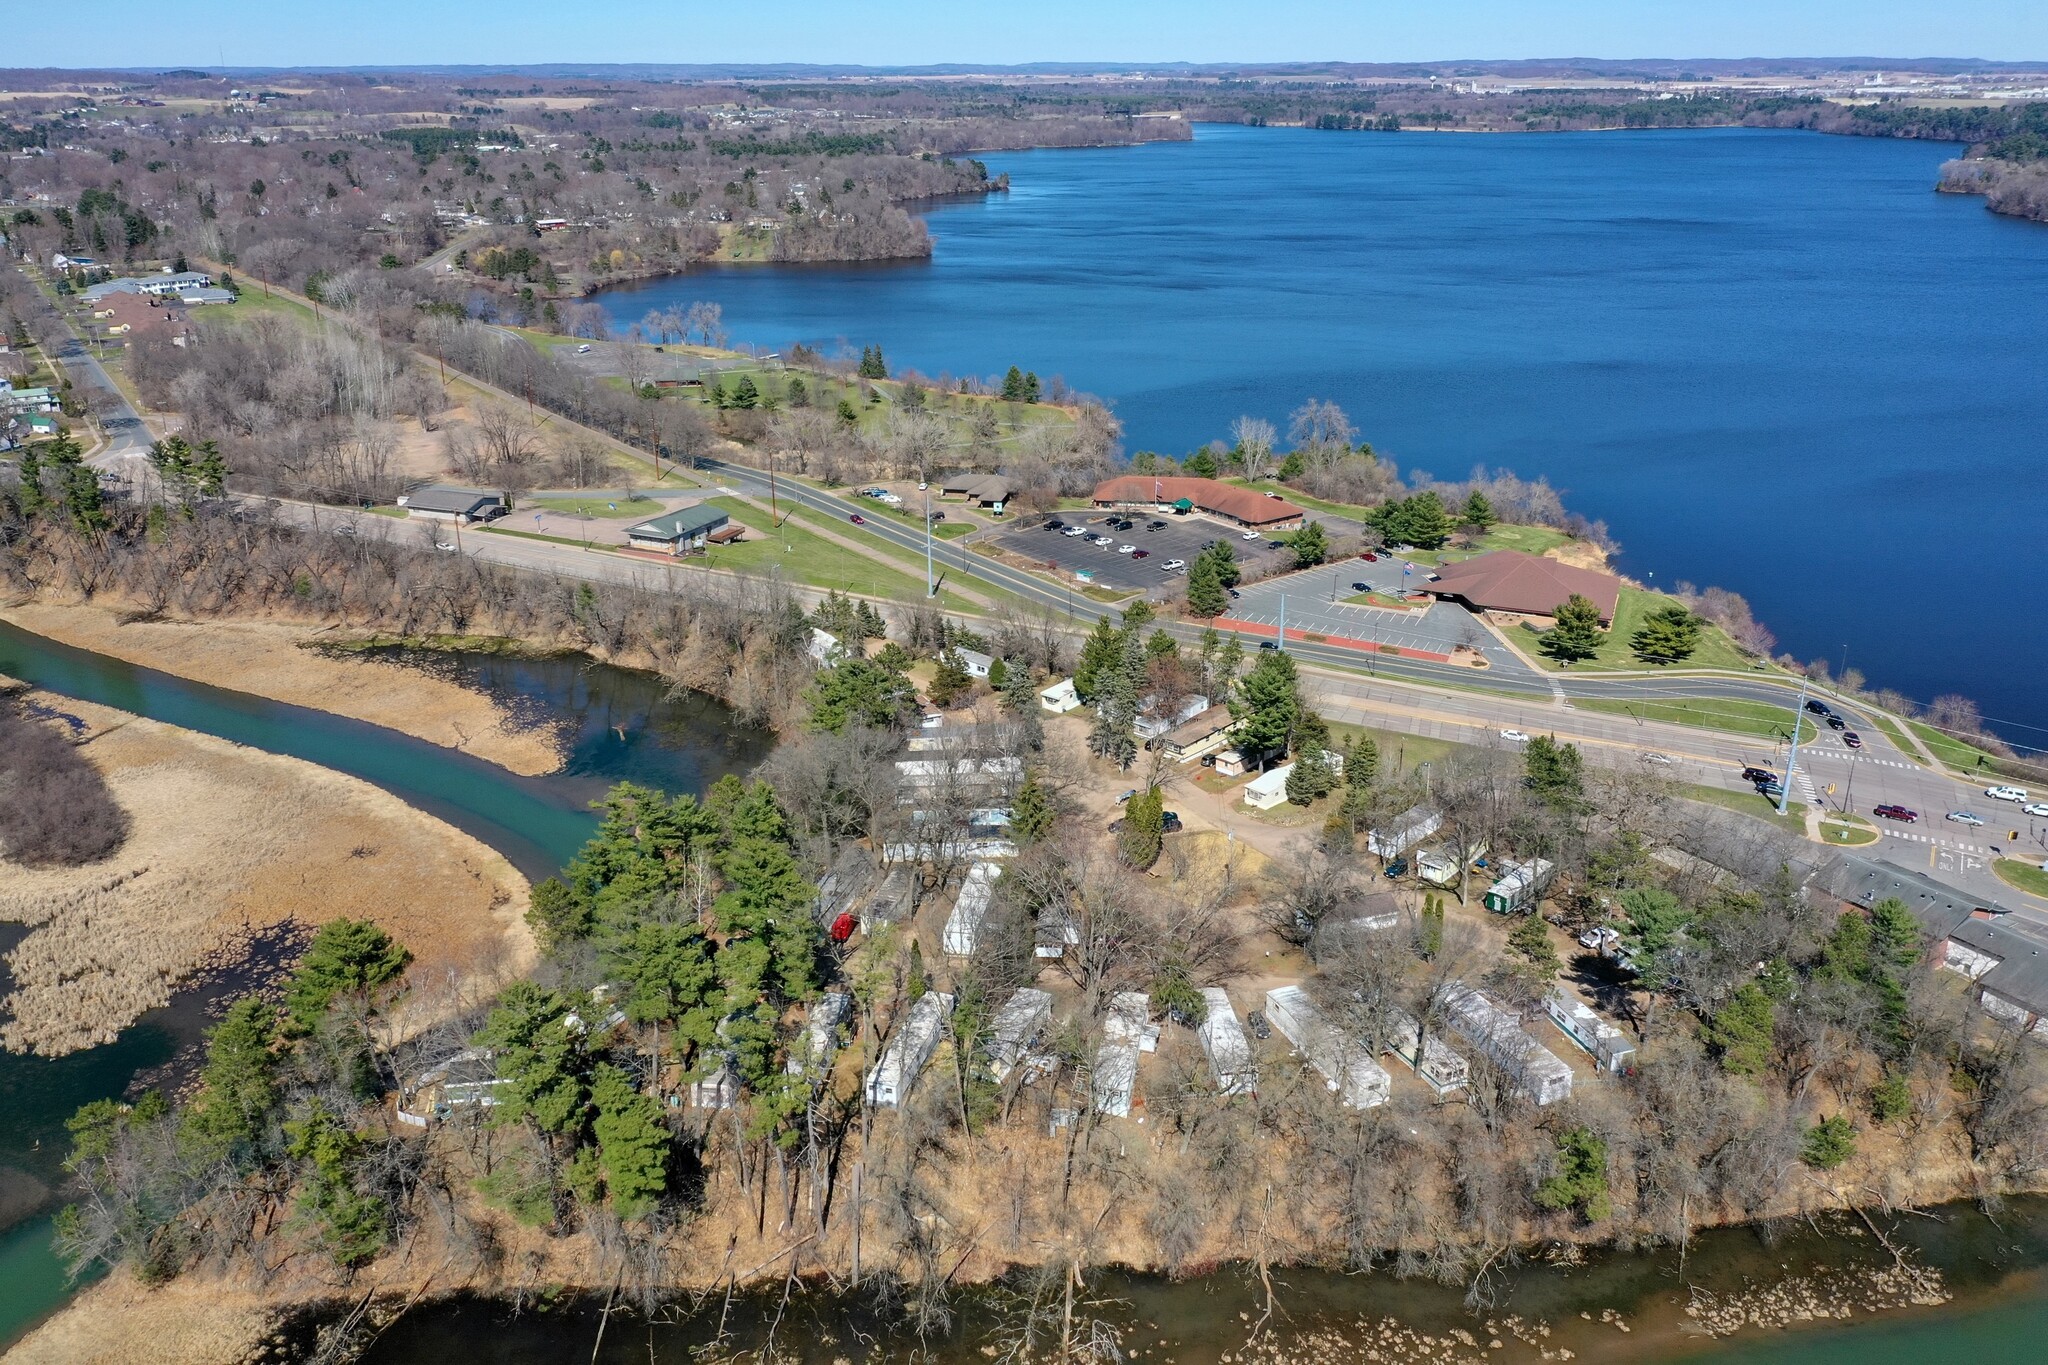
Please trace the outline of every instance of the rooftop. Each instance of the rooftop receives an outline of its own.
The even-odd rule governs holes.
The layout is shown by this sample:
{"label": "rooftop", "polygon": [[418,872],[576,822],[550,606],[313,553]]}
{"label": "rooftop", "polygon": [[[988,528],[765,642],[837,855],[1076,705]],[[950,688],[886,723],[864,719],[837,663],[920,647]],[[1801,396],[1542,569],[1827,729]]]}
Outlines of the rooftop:
{"label": "rooftop", "polygon": [[673,540],[699,535],[723,525],[730,519],[727,513],[706,503],[676,510],[633,526],[628,530],[628,537],[635,538]]}
{"label": "rooftop", "polygon": [[1617,609],[1621,580],[1611,574],[1567,565],[1556,560],[1513,550],[1495,550],[1441,568],[1435,581],[1424,584],[1426,590],[1438,595],[1459,597],[1479,608],[1549,616],[1574,593],[1586,597],[1598,608],[1602,621],[1611,621]]}
{"label": "rooftop", "polygon": [[1247,524],[1264,524],[1301,519],[1306,515],[1303,509],[1282,499],[1269,497],[1256,491],[1212,479],[1188,476],[1125,475],[1105,481],[1094,490],[1093,499],[1096,503],[1136,503],[1169,504],[1185,499],[1200,510],[1216,513]]}

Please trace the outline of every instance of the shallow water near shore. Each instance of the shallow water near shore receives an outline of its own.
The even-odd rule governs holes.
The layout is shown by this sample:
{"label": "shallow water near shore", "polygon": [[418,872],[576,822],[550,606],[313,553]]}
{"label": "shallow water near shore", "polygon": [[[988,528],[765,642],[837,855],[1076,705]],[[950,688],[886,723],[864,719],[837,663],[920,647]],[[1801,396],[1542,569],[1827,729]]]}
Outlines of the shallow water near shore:
{"label": "shallow water near shore", "polygon": [[[1733,1228],[1703,1232],[1686,1247],[1638,1253],[1594,1252],[1575,1265],[1535,1261],[1506,1269],[1490,1281],[1488,1305],[1468,1311],[1462,1289],[1378,1273],[1354,1275],[1311,1269],[1274,1270],[1274,1310],[1255,1341],[1252,1329],[1267,1307],[1258,1280],[1246,1267],[1229,1266],[1181,1282],[1117,1272],[1090,1278],[1087,1313],[1114,1327],[1124,1359],[1187,1362],[1193,1365],[1374,1362],[1575,1360],[1595,1364],[1683,1359],[1763,1365],[1897,1365],[1955,1361],[1981,1365],[2040,1358],[2033,1348],[2048,1330],[2048,1199],[2013,1200],[1995,1220],[1971,1205],[1877,1221],[1910,1264],[1938,1270],[1953,1301],[1938,1307],[1899,1307],[1896,1262],[1852,1215],[1778,1229]],[[958,1294],[952,1327],[925,1338],[875,1317],[871,1304],[804,1290],[778,1315],[778,1294],[743,1296],[728,1309],[716,1295],[677,1322],[654,1323],[615,1311],[596,1352],[601,1299],[512,1314],[505,1305],[470,1297],[415,1309],[387,1327],[364,1357],[366,1365],[423,1365],[451,1358],[515,1365],[570,1359],[684,1362],[704,1355],[725,1318],[725,1352],[757,1352],[770,1342],[785,1358],[824,1365],[834,1361],[978,1362],[1015,1330],[1014,1303],[985,1287]],[[1753,1326],[1717,1339],[1704,1329],[1738,1311],[1776,1326]]]}
{"label": "shallow water near shore", "polygon": [[[63,645],[0,621],[0,673],[63,696],[91,701],[360,777],[478,837],[535,880],[558,870],[596,827],[589,804],[616,781],[631,780],[675,792],[701,791],[727,772],[746,772],[771,750],[772,736],[738,722],[728,708],[702,694],[674,694],[658,676],[570,656],[536,659],[478,654],[417,652],[383,655],[440,672],[498,697],[524,718],[557,728],[565,745],[565,765],[555,774],[527,779],[478,759],[376,726],[193,682]],[[0,1052],[0,1344],[10,1340],[66,1298],[61,1268],[50,1251],[48,1211],[57,1200],[68,1139],[63,1123],[82,1104],[174,1078],[164,1070],[189,1061],[219,999],[237,988],[233,972],[183,991],[108,1044],[54,1059]],[[0,953],[21,939],[22,927],[0,923]]]}

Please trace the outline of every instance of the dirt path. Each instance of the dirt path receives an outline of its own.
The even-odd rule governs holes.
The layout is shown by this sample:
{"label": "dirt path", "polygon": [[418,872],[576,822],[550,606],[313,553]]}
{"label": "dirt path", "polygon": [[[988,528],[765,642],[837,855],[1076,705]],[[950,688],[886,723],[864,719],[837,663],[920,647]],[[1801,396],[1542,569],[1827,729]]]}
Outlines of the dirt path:
{"label": "dirt path", "polygon": [[113,856],[87,867],[31,869],[0,861],[0,920],[30,925],[30,932],[6,959],[16,984],[0,1038],[9,1048],[58,1055],[107,1041],[202,970],[229,966],[253,942],[287,924],[310,927],[341,917],[375,920],[414,953],[413,992],[391,1017],[395,1029],[407,1032],[492,989],[531,963],[534,949],[523,920],[528,883],[503,857],[473,838],[369,784],[293,758],[269,754],[105,707],[32,691],[30,697],[83,723],[85,751],[132,822],[128,840]]}
{"label": "dirt path", "polygon": [[326,635],[319,628],[291,623],[239,620],[192,622],[161,620],[124,622],[113,610],[93,605],[30,603],[0,610],[0,619],[60,642],[187,679],[368,722],[477,756],[526,777],[553,772],[563,759],[553,731],[522,724],[490,696],[418,669],[364,657],[329,654],[310,647]]}

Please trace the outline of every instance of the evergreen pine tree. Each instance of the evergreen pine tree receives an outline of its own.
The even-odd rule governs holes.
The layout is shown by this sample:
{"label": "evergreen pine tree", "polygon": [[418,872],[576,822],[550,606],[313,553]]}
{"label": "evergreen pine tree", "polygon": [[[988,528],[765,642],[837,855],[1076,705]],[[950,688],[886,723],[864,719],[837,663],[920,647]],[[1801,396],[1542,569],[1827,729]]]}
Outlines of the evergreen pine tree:
{"label": "evergreen pine tree", "polygon": [[1198,618],[1211,619],[1222,614],[1228,608],[1228,598],[1213,561],[1205,555],[1197,557],[1189,572],[1186,600],[1186,607],[1190,614]]}
{"label": "evergreen pine tree", "polygon": [[1093,703],[1101,693],[1104,673],[1116,666],[1122,655],[1121,634],[1106,616],[1098,619],[1091,633],[1084,642],[1073,675],[1076,693],[1084,703]]}
{"label": "evergreen pine tree", "polygon": [[1002,400],[1011,402],[1022,401],[1024,394],[1024,381],[1022,373],[1018,366],[1012,365],[1008,370],[1002,383],[1000,396]]}
{"label": "evergreen pine tree", "polygon": [[1049,795],[1034,771],[1028,774],[1012,803],[1010,829],[1013,838],[1020,848],[1029,846],[1050,834],[1055,825],[1056,817]]}
{"label": "evergreen pine tree", "polygon": [[1185,473],[1191,476],[1213,479],[1218,475],[1218,465],[1214,455],[1206,446],[1191,454],[1183,463],[1182,467]]}
{"label": "evergreen pine tree", "polygon": [[1298,676],[1292,656],[1283,651],[1263,652],[1254,667],[1239,683],[1229,705],[1239,725],[1235,748],[1264,765],[1270,759],[1286,753],[1301,711]]}
{"label": "evergreen pine tree", "polygon": [[1666,664],[1679,662],[1690,656],[1698,646],[1702,629],[1700,620],[1681,604],[1674,602],[1649,612],[1642,625],[1631,638],[1631,649],[1644,662]]}
{"label": "evergreen pine tree", "polygon": [[1574,593],[1554,610],[1554,626],[1541,637],[1541,647],[1546,653],[1566,663],[1596,657],[1602,636],[1598,609],[1587,597]]}
{"label": "evergreen pine tree", "polygon": [[1022,392],[1024,402],[1028,404],[1035,404],[1040,401],[1041,393],[1040,381],[1035,372],[1027,372],[1024,377]]}
{"label": "evergreen pine tree", "polygon": [[1129,800],[1119,835],[1119,854],[1128,866],[1141,871],[1150,868],[1157,860],[1163,847],[1164,817],[1163,797],[1157,786],[1152,786]]}
{"label": "evergreen pine tree", "polygon": [[1460,510],[1462,524],[1476,528],[1483,532],[1489,530],[1498,523],[1498,517],[1490,503],[1482,493],[1475,488],[1469,494]]}
{"label": "evergreen pine tree", "polygon": [[1289,545],[1297,568],[1307,568],[1321,564],[1327,559],[1329,551],[1328,537],[1321,523],[1316,521],[1309,521],[1289,538]]}

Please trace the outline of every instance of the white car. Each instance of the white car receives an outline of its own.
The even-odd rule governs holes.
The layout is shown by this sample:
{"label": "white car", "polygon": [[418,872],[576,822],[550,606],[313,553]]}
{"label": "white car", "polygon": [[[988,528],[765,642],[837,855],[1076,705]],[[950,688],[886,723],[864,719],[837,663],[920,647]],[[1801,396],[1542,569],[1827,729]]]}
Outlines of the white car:
{"label": "white car", "polygon": [[1178,572],[1186,567],[1185,561],[1178,559],[1172,559],[1164,563],[1161,567],[1162,571],[1167,572]]}
{"label": "white car", "polygon": [[1255,541],[1261,538],[1260,533],[1256,531],[1248,531],[1241,534],[1241,539],[1247,541]]}
{"label": "white car", "polygon": [[1529,742],[1530,737],[1526,733],[1513,729],[1502,729],[1500,733],[1500,738],[1507,742],[1520,744]]}
{"label": "white car", "polygon": [[589,343],[577,345],[576,354],[582,355],[591,353],[592,347]]}
{"label": "white car", "polygon": [[2032,803],[2022,806],[2023,813],[2033,817],[2048,818],[2048,803]]}
{"label": "white car", "polygon": [[2024,789],[2008,786],[1994,786],[1986,789],[1984,793],[1987,797],[1998,800],[2022,803],[2028,801],[2029,793]]}
{"label": "white car", "polygon": [[1069,526],[1061,531],[1062,536],[1069,538],[1079,537],[1088,534],[1082,526]]}
{"label": "white car", "polygon": [[886,491],[876,496],[876,500],[890,506],[897,506],[902,504],[903,500],[901,496]]}
{"label": "white car", "polygon": [[1135,545],[1129,544],[1121,544],[1116,547],[1116,552],[1123,555],[1132,554],[1136,549]]}
{"label": "white car", "polygon": [[1645,751],[1641,756],[1645,762],[1662,766],[1670,766],[1674,763],[1671,758],[1660,753]]}
{"label": "white car", "polygon": [[1970,826],[1981,827],[1986,823],[1982,817],[1967,811],[1951,811],[1946,816],[1946,820]]}
{"label": "white car", "polygon": [[1099,547],[1109,547],[1114,543],[1107,535],[1096,534],[1089,537],[1090,543]]}

